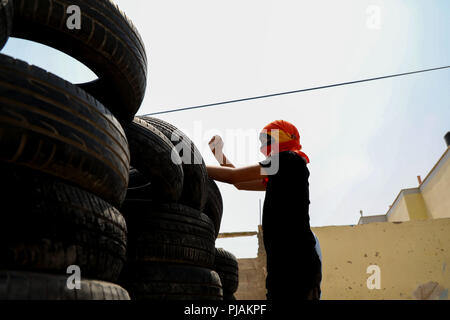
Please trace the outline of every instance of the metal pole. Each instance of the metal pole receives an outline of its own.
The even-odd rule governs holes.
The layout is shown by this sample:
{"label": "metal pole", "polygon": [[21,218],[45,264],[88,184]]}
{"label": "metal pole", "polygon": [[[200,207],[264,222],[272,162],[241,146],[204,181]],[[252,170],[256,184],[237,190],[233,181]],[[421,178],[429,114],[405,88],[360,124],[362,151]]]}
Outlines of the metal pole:
{"label": "metal pole", "polygon": [[259,221],[259,225],[262,225],[262,220],[261,205],[261,199],[259,199],[259,219],[260,217]]}

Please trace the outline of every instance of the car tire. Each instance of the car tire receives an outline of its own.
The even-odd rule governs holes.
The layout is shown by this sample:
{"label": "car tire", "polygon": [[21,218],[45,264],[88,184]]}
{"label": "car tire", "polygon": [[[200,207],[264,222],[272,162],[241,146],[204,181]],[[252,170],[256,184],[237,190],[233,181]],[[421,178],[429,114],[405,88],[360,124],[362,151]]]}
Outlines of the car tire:
{"label": "car tire", "polygon": [[12,164],[18,167],[29,168],[64,180],[69,183],[74,184],[96,195],[119,208],[126,195],[129,175],[130,156],[127,139],[121,125],[107,109],[90,95],[79,88],[44,70],[0,54],[0,162]]}
{"label": "car tire", "polygon": [[129,278],[125,279],[121,285],[128,291],[133,300],[223,300],[223,293],[219,276],[216,272],[210,269],[206,268],[185,265],[152,263],[145,263],[134,269],[133,275]]}
{"label": "car tire", "polygon": [[113,282],[117,280],[126,261],[127,228],[124,218],[119,211],[111,205],[90,193],[52,178],[33,173],[26,170],[18,171],[10,168],[2,167],[0,171],[2,178],[0,185],[0,202],[2,206],[0,230],[0,269],[22,270],[65,274],[68,266],[75,265],[80,267],[85,277]]}
{"label": "car tire", "polygon": [[132,266],[146,261],[185,264],[211,268],[214,262],[215,247],[214,227],[210,219],[199,211],[189,207],[174,203],[168,204],[157,204],[147,200],[126,200],[121,210],[126,220],[128,230],[127,269],[132,271]]}
{"label": "car tire", "polygon": [[1,1],[0,2],[0,50],[3,48],[7,41],[12,31],[13,15],[13,0],[9,0],[5,2]]}
{"label": "car tire", "polygon": [[215,227],[215,234],[216,238],[218,237],[223,213],[223,200],[219,189],[216,183],[213,179],[209,178],[208,181],[208,186],[207,195],[208,193],[207,201],[205,207],[203,211],[213,222]]}
{"label": "car tire", "polygon": [[124,127],[128,139],[131,158],[131,165],[136,169],[149,181],[154,185],[155,194],[148,195],[153,199],[157,199],[162,202],[176,202],[180,199],[183,188],[183,184],[184,174],[180,159],[172,144],[160,131],[150,124],[136,117],[132,123]]}
{"label": "car tire", "polygon": [[129,175],[129,183],[126,196],[126,199],[143,199],[158,200],[156,199],[151,199],[158,193],[155,189],[153,184],[144,177],[138,170],[134,168],[130,168]]}
{"label": "car tire", "polygon": [[82,278],[80,281],[80,289],[72,289],[68,287],[68,281],[70,284],[70,274],[62,275],[39,273],[35,273],[19,271],[0,270],[0,300],[130,300],[130,296],[126,290],[118,285],[112,283],[94,280],[89,280]]}
{"label": "car tire", "polygon": [[[200,152],[187,135],[171,124],[163,120],[146,116],[144,117],[139,117],[152,125],[160,131],[171,141],[178,153],[182,162],[184,177],[184,185],[181,197],[178,202],[199,210],[203,210],[206,203],[207,195],[207,184],[208,176],[205,164]],[[185,153],[189,151],[189,155]]]}
{"label": "car tire", "polygon": [[219,274],[222,283],[223,291],[229,294],[233,294],[237,291],[239,283],[239,279],[238,264],[236,257],[231,253],[221,248],[216,248],[215,260],[213,269]]}
{"label": "car tire", "polygon": [[[138,32],[131,22],[118,8],[112,1],[106,0],[87,1],[83,0],[14,0],[14,16],[13,27],[11,36],[41,43],[66,53],[87,66],[98,76],[98,80],[80,85],[80,87],[93,96],[109,109],[123,123],[130,123],[142,103],[146,87],[147,67],[147,59],[143,42]],[[77,11],[67,10],[73,6],[78,6],[80,17],[80,28],[69,28],[68,23]]]}

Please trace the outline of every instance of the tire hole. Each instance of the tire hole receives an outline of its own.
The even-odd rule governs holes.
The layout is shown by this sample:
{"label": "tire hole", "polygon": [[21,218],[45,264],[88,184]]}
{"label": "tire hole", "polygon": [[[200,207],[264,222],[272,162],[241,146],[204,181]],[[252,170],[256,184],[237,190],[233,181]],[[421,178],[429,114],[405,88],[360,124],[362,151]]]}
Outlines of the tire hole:
{"label": "tire hole", "polygon": [[82,63],[68,55],[60,51],[39,43],[27,40],[12,37],[11,36],[2,51],[2,53],[36,66],[56,75],[61,78],[72,83],[77,84],[89,82],[98,79],[97,75]]}

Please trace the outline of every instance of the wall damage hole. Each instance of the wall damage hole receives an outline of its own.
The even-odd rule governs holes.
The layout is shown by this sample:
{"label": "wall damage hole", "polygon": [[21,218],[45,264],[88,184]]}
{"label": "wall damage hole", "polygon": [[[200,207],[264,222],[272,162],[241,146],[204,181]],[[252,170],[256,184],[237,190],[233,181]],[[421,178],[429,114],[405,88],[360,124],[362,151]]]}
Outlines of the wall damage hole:
{"label": "wall damage hole", "polygon": [[446,289],[439,285],[439,283],[432,281],[429,282],[421,285],[420,284],[417,288],[413,293],[413,297],[418,300],[447,300],[448,298],[448,289]]}

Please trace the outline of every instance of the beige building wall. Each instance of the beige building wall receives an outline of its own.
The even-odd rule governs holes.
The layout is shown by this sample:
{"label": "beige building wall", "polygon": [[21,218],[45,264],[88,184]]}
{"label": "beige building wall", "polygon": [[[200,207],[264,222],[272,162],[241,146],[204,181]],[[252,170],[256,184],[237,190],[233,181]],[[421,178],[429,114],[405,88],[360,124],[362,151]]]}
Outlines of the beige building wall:
{"label": "beige building wall", "polygon": [[396,222],[409,221],[409,217],[408,208],[402,193],[400,193],[398,197],[395,201],[393,205],[387,214],[387,221],[390,222]]}
{"label": "beige building wall", "polygon": [[257,258],[249,259],[238,259],[239,273],[239,286],[235,296],[237,300],[266,300],[266,294],[265,280],[266,276],[266,255],[262,235],[262,228],[260,224],[258,228],[258,245],[259,243]]}
{"label": "beige building wall", "polygon": [[391,222],[428,219],[450,218],[450,148],[447,149],[418,188],[405,189],[401,191],[388,211],[386,215],[387,221]]}
{"label": "beige building wall", "polygon": [[401,222],[413,220],[424,220],[429,218],[429,213],[423,197],[421,192],[419,188],[411,188],[402,190],[395,201],[393,205],[388,212],[386,216],[388,222]]}
{"label": "beige building wall", "polygon": [[412,192],[414,193],[407,194],[404,196],[404,200],[407,206],[410,220],[423,220],[428,219],[429,214],[422,195],[419,189],[417,189],[417,192]]}
{"label": "beige building wall", "polygon": [[430,173],[425,179],[420,188],[425,203],[428,209],[429,214],[431,219],[444,218],[450,218],[450,149],[449,147],[440,160]]}
{"label": "beige building wall", "polygon": [[[441,288],[438,298],[449,299],[448,290],[450,286],[450,219],[440,219],[436,220],[414,221],[399,223],[377,223],[355,226],[313,228],[322,247],[324,269],[323,274],[323,299],[414,299],[421,298],[420,287],[432,282],[436,284],[436,290]],[[372,265],[380,267],[380,278],[381,288],[370,290],[367,286],[367,281],[371,274],[367,273],[367,268]]]}
{"label": "beige building wall", "polygon": [[266,300],[265,275],[265,263],[263,264],[261,259],[255,259],[238,259],[239,271],[239,284],[238,291],[234,294],[237,300]]}
{"label": "beige building wall", "polygon": [[[323,258],[322,299],[387,299],[391,300],[416,299],[449,299],[450,277],[450,219],[437,219],[435,220],[410,221],[401,223],[391,223],[387,222],[353,226],[336,226],[312,228],[320,242]],[[256,259],[239,259],[239,267],[249,265],[248,260],[255,260],[251,268],[240,270],[240,285],[236,295],[237,299],[264,299],[264,272],[262,260],[263,254]],[[367,273],[369,266],[378,266],[380,271],[380,289],[369,289],[366,282],[374,273]],[[253,278],[241,276],[252,272]],[[296,272],[288,269],[287,272]]]}

